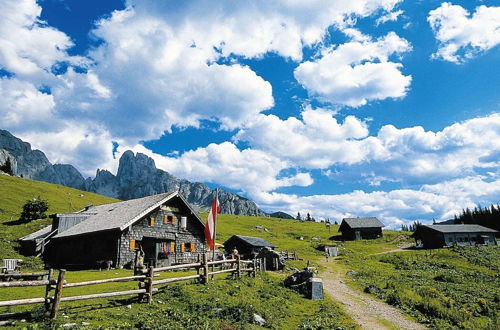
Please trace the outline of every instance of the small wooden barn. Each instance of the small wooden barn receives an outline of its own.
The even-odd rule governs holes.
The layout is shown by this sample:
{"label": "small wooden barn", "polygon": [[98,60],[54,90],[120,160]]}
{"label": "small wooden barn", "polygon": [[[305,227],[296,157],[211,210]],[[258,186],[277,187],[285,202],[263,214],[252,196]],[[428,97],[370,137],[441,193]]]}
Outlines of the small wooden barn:
{"label": "small wooden barn", "polygon": [[439,248],[447,246],[458,246],[481,245],[492,245],[497,244],[495,237],[497,231],[483,226],[472,224],[450,224],[448,225],[424,225],[418,226],[415,232],[410,237],[414,237],[417,244],[421,242],[424,248]]}
{"label": "small wooden barn", "polygon": [[231,253],[234,248],[236,248],[242,258],[246,259],[250,259],[255,257],[259,252],[262,248],[267,247],[274,250],[277,246],[261,238],[257,237],[237,235],[234,235],[230,238],[224,242],[224,246],[227,253]]}
{"label": "small wooden barn", "polygon": [[36,255],[38,256],[43,253],[44,245],[50,235],[52,230],[52,226],[50,225],[39,230],[21,238],[19,240],[21,251],[22,254],[28,256]]}
{"label": "small wooden barn", "polygon": [[137,249],[143,250],[145,263],[157,267],[196,261],[201,254],[205,252],[204,223],[179,192],[171,192],[132,200],[96,206],[91,205],[75,213],[51,215],[53,221],[50,232],[55,234],[45,245],[43,256],[47,264],[52,266],[65,267],[77,266],[82,267],[94,267],[99,264],[112,262],[115,267],[131,266]]}
{"label": "small wooden barn", "polygon": [[343,218],[341,224],[338,231],[342,233],[342,238],[346,240],[375,239],[383,236],[382,231],[384,224],[379,221],[376,217],[358,217],[356,218]]}

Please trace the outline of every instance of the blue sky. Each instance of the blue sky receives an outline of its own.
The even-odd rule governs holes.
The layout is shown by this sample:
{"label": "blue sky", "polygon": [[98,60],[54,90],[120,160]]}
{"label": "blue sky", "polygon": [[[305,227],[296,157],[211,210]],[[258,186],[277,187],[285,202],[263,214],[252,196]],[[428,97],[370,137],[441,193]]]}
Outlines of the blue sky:
{"label": "blue sky", "polygon": [[[309,212],[317,217],[377,216],[393,227],[414,220],[448,219],[463,208],[500,202],[500,65],[500,8],[495,1],[451,1],[353,0],[296,2],[292,1],[255,1],[251,3],[196,1],[185,2],[144,0],[112,1],[5,1],[1,3],[0,44],[0,113],[5,119],[1,126],[46,152],[51,161],[74,164],[84,175],[93,176],[97,168],[116,170],[118,156],[128,148],[154,157],[157,166],[179,177],[223,187],[252,199],[266,211]],[[113,158],[113,143],[118,146]]]}

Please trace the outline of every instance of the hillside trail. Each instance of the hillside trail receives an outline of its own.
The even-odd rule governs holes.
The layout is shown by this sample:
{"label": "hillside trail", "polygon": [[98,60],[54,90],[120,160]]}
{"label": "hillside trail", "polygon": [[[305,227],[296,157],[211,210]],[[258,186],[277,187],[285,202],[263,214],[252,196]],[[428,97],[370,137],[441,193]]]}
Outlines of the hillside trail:
{"label": "hillside trail", "polygon": [[334,260],[327,263],[322,263],[328,270],[320,274],[321,278],[323,279],[324,289],[327,294],[339,302],[344,305],[345,310],[359,326],[362,329],[367,329],[371,330],[380,329],[401,329],[416,330],[427,329],[426,327],[407,318],[396,308],[349,287],[345,282],[345,276],[340,272],[340,268],[335,267],[336,262]]}

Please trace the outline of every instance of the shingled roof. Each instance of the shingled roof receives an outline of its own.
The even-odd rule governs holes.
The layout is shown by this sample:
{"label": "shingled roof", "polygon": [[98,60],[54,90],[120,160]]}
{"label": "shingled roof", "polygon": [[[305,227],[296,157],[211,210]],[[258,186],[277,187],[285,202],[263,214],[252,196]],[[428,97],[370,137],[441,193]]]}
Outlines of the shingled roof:
{"label": "shingled roof", "polygon": [[369,228],[384,227],[385,225],[379,221],[376,217],[363,217],[359,218],[345,218],[341,221],[344,222],[351,228]]}
{"label": "shingled roof", "polygon": [[496,233],[496,230],[479,225],[475,224],[452,224],[448,225],[424,225],[422,226],[443,233]]}
{"label": "shingled roof", "polygon": [[228,239],[225,243],[233,239],[234,238],[236,238],[245,242],[255,247],[269,247],[276,248],[277,246],[269,242],[264,239],[257,237],[239,235],[235,235]]}
{"label": "shingled roof", "polygon": [[[73,214],[75,215],[88,216],[86,219],[64,231],[58,234],[53,238],[59,238],[79,235],[109,230],[118,230],[122,231],[126,228],[131,225],[169,200],[177,196],[181,198],[200,222],[203,225],[202,221],[182,196],[176,191],[130,200],[96,206],[91,206]],[[72,214],[59,214],[56,216],[69,216]]]}

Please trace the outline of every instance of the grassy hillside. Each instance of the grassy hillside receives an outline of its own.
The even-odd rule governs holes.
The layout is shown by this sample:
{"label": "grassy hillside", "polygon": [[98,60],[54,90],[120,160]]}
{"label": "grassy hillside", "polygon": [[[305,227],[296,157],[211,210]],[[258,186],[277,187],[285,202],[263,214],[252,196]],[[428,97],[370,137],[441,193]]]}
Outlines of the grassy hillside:
{"label": "grassy hillside", "polygon": [[18,246],[17,239],[37,230],[49,224],[51,219],[42,219],[23,224],[16,223],[23,208],[22,207],[26,201],[39,197],[49,202],[49,209],[47,214],[55,213],[72,212],[78,210],[91,203],[95,205],[103,204],[113,202],[118,200],[99,195],[66,187],[22,178],[0,175],[0,258],[20,258],[24,260],[24,267],[40,267],[41,263],[35,258],[27,258],[19,255],[16,249]]}

